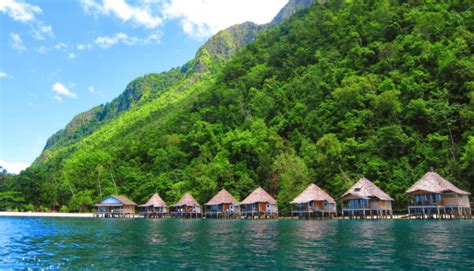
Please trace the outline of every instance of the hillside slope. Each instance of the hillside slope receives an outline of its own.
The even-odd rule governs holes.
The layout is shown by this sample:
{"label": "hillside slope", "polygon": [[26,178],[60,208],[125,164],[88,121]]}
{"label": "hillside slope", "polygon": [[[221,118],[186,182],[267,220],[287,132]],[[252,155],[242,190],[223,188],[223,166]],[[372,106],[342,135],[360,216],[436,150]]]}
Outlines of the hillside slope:
{"label": "hillside slope", "polygon": [[[212,72],[190,74],[149,102],[127,111],[75,143],[63,148],[17,177],[9,189],[21,192],[27,202],[45,206],[67,205],[70,209],[89,208],[94,201],[109,193],[122,193],[141,203],[153,192],[158,192],[167,201],[171,202],[188,190],[201,202],[206,201],[221,188],[225,188],[238,198],[242,198],[259,184],[277,197],[282,211],[286,211],[290,200],[310,182],[315,182],[337,198],[361,175],[365,175],[397,200],[396,205],[400,209],[406,202],[403,192],[431,166],[461,188],[473,190],[471,181],[474,176],[474,41],[474,17],[467,3],[398,4],[392,1],[376,1],[372,3],[329,1],[317,4],[291,18],[289,22],[270,27],[256,36],[253,41],[228,62],[216,65],[214,70],[205,65],[193,63]],[[185,74],[194,68],[180,69]]]}

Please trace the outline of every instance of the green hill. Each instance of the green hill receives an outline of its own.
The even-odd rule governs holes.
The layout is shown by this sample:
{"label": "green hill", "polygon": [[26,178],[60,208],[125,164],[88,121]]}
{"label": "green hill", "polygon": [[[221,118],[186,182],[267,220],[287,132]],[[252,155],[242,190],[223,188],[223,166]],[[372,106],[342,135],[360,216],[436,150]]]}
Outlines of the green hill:
{"label": "green hill", "polygon": [[[109,104],[97,107],[76,117],[67,127],[51,138],[42,154],[31,167],[18,176],[7,178],[0,187],[7,193],[17,193],[18,201],[48,208],[67,206],[71,210],[85,210],[103,196],[112,193],[124,194],[141,203],[156,191],[167,201],[172,202],[186,191],[191,191],[200,202],[205,202],[222,187],[241,199],[259,184],[276,196],[283,212],[287,210],[287,203],[309,183],[314,181],[336,199],[363,174],[396,199],[396,208],[403,208],[406,202],[403,192],[431,167],[461,188],[473,191],[474,165],[474,17],[470,2],[436,3],[381,1],[320,1],[307,9],[291,9],[298,12],[287,20],[263,26],[248,23],[225,30],[209,40],[198,52],[195,58],[181,68],[160,74],[147,75],[130,83],[125,92]],[[291,1],[309,5],[310,1]]]}

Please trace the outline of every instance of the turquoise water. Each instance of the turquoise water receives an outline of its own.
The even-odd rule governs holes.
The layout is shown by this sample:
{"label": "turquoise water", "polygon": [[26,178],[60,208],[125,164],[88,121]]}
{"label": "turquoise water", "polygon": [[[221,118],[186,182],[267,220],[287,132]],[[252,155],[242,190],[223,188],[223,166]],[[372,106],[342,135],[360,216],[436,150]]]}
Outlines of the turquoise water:
{"label": "turquoise water", "polygon": [[0,218],[0,269],[10,268],[21,269],[25,268],[120,269],[169,269],[174,268],[197,269],[301,269],[327,268],[352,269],[356,268],[411,269],[428,268],[447,269],[445,268],[474,270],[474,220],[444,221],[332,221],[274,220],[270,221],[222,220],[180,220],[176,219],[154,220],[132,219],[124,220],[72,218]]}

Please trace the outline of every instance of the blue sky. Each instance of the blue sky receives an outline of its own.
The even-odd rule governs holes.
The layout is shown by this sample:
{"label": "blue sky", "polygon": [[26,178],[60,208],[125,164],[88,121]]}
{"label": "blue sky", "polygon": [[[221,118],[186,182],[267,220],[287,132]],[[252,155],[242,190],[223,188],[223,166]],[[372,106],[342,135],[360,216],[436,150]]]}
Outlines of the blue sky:
{"label": "blue sky", "polygon": [[40,153],[49,137],[64,126],[77,114],[97,105],[110,101],[121,93],[128,82],[144,74],[164,71],[181,65],[192,58],[197,50],[212,34],[231,25],[248,21],[263,23],[269,22],[287,0],[90,0],[72,1],[50,0],[39,1],[29,0],[0,0],[0,165],[10,172],[16,173],[28,166]]}

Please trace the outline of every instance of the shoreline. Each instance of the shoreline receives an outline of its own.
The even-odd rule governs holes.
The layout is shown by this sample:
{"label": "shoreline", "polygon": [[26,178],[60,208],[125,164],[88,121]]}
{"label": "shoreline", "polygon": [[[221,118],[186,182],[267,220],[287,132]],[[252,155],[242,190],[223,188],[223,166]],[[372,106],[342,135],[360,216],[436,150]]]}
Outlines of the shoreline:
{"label": "shoreline", "polygon": [[[95,213],[65,213],[43,212],[12,212],[0,211],[0,217],[37,217],[42,218],[40,217],[49,218],[95,218]],[[338,217],[331,219],[301,219],[297,217],[289,217],[284,216],[274,219],[267,219],[270,220],[351,220],[347,217]],[[405,216],[407,215],[393,215],[393,218],[389,219],[352,219],[355,220],[414,220],[416,219],[410,219]],[[143,219],[143,216],[139,215],[135,215],[137,216],[127,219]],[[196,218],[199,219],[211,219],[209,218]],[[427,219],[430,220],[440,220],[438,219]],[[162,219],[170,219],[168,218],[159,218]],[[259,220],[267,220],[265,219],[256,219]],[[456,218],[452,220],[457,220]]]}
{"label": "shoreline", "polygon": [[0,217],[42,217],[63,218],[92,218],[94,217],[94,213],[63,213],[43,212],[0,212]]}

